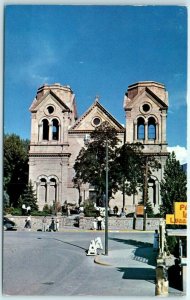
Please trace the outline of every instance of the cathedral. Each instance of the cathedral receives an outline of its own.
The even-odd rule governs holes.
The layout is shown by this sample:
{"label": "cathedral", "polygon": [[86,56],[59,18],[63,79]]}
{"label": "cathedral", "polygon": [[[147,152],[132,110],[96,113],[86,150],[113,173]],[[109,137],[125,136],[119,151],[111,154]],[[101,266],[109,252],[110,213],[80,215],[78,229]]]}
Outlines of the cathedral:
{"label": "cathedral", "polygon": [[[91,132],[103,122],[106,121],[117,130],[121,143],[130,143],[141,142],[144,146],[144,152],[148,155],[154,155],[161,165],[161,168],[153,172],[148,182],[148,198],[156,214],[161,203],[160,188],[160,182],[163,177],[165,163],[168,155],[167,149],[166,130],[166,122],[168,106],[168,94],[164,85],[160,83],[152,81],[142,81],[128,86],[128,90],[124,93],[123,108],[125,112],[126,120],[125,126],[119,123],[100,103],[97,97],[90,107],[83,115],[78,117],[77,112],[77,104],[75,95],[70,86],[63,86],[58,83],[50,85],[45,84],[39,88],[30,108],[31,116],[31,134],[29,156],[29,180],[31,180],[37,195],[39,209],[42,210],[45,205],[51,206],[55,203],[59,203],[61,206],[65,203],[79,204],[79,191],[73,184],[74,171],[73,167],[76,158],[81,148],[85,146],[85,141],[89,136]],[[117,192],[109,202],[110,208],[117,206],[119,210],[124,207],[127,212],[133,212],[136,206],[142,199],[142,195],[140,192],[136,195],[128,196],[122,194],[122,192]],[[94,195],[94,188],[88,184],[84,184],[81,188],[80,200],[83,202],[88,199],[92,199]]]}

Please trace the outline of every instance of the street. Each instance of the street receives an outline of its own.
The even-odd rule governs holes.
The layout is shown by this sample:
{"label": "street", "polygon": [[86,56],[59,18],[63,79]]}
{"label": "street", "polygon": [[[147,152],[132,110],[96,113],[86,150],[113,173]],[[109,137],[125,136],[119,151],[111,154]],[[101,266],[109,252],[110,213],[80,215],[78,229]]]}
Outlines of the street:
{"label": "street", "polygon": [[[3,249],[3,295],[28,295],[81,296],[85,295],[90,296],[155,296],[155,272],[153,263],[149,261],[149,258],[143,260],[143,250],[145,247],[152,252],[153,233],[137,232],[110,232],[108,246],[110,252],[126,251],[126,258],[128,262],[127,267],[124,260],[119,267],[111,266],[105,266],[94,263],[94,256],[87,256],[86,254],[91,240],[100,236],[104,248],[104,232],[76,232],[72,231],[58,232],[4,232]],[[134,251],[138,251],[139,255],[134,259]],[[139,263],[136,258],[140,259]]]}

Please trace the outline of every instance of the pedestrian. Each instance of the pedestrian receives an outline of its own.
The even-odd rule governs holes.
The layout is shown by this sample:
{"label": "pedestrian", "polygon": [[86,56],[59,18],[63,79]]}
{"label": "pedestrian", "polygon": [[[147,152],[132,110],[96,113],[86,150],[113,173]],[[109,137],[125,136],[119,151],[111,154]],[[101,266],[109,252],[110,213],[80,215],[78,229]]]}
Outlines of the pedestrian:
{"label": "pedestrian", "polygon": [[56,219],[56,231],[59,231],[59,219]]}
{"label": "pedestrian", "polygon": [[157,251],[159,248],[159,234],[157,229],[156,228],[154,235],[153,247],[154,251]]}
{"label": "pedestrian", "polygon": [[97,226],[98,228],[96,229],[101,230],[102,230],[102,217],[99,215],[97,218]]}
{"label": "pedestrian", "polygon": [[30,232],[31,226],[31,216],[29,215],[25,221],[25,226],[23,227],[29,229]]}
{"label": "pedestrian", "polygon": [[55,225],[55,221],[53,217],[52,216],[52,220],[49,228],[50,230],[51,232],[51,230],[56,231]]}
{"label": "pedestrian", "polygon": [[46,232],[45,231],[47,230],[47,218],[45,215],[42,220],[42,231]]}
{"label": "pedestrian", "polygon": [[71,208],[67,207],[67,216],[70,216],[70,209]]}

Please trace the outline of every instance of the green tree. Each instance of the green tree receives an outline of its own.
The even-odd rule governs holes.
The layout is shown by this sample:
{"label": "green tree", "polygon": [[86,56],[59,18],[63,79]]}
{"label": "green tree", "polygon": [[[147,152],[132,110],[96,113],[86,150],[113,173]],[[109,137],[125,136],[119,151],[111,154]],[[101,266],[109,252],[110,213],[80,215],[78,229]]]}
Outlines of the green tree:
{"label": "green tree", "polygon": [[90,136],[90,140],[86,148],[82,148],[75,162],[74,168],[76,173],[73,179],[74,185],[80,190],[81,183],[88,183],[94,186],[97,192],[97,198],[98,202],[103,204],[105,191],[106,153],[106,144],[108,148],[108,160],[109,178],[108,182],[109,196],[110,197],[119,190],[122,190],[125,194],[130,195],[137,192],[138,188],[142,182],[143,174],[142,163],[142,151],[143,147],[140,143],[134,144],[126,144],[122,145],[117,136],[117,131],[106,122],[103,122]]}
{"label": "green tree", "polygon": [[21,207],[23,203],[24,204],[27,206],[25,207],[29,206],[31,207],[31,211],[37,211],[38,209],[37,201],[37,197],[32,184],[31,180],[30,180],[25,189],[21,197],[20,198],[20,205]]}
{"label": "green tree", "polygon": [[172,214],[174,211],[174,202],[188,201],[187,200],[187,177],[185,172],[183,171],[179,161],[177,160],[174,152],[173,152],[169,154],[169,155],[165,165],[164,174],[163,180],[161,181],[160,188],[162,200],[162,204],[160,207],[160,211],[162,216],[165,217],[166,214]]}
{"label": "green tree", "polygon": [[117,182],[119,182],[120,188],[125,194],[131,196],[129,195],[135,194],[138,192],[138,188],[140,188],[143,182],[142,180],[143,178],[142,157],[143,154],[142,149],[143,151],[143,146],[141,143],[129,144],[126,143],[119,148],[117,150],[115,161],[115,165],[117,166],[116,170]]}
{"label": "green tree", "polygon": [[28,180],[28,156],[27,152],[28,152],[29,141],[20,139],[20,137],[14,134],[9,135],[5,135],[4,138],[4,162],[3,160],[4,166],[4,191],[9,195],[10,205],[14,207],[18,207],[19,202],[19,198],[27,184]]}
{"label": "green tree", "polygon": [[79,153],[74,165],[75,172],[75,176],[73,179],[74,184],[83,183],[88,183],[94,186],[97,193],[97,201],[99,202],[98,206],[99,205],[103,204],[103,196],[105,193],[106,186],[105,188],[106,161],[106,147],[108,147],[109,173],[109,192],[118,190],[117,182],[115,179],[115,174],[116,168],[114,164],[115,157],[117,148],[119,141],[116,129],[110,126],[108,122],[104,122],[92,132],[90,136],[90,140],[86,148],[83,147]]}

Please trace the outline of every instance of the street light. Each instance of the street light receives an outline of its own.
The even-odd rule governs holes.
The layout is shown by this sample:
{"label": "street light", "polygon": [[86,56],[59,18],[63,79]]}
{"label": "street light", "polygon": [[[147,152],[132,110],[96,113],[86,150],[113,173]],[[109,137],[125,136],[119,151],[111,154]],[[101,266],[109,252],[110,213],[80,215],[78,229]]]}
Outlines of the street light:
{"label": "street light", "polygon": [[[108,140],[106,136],[106,180],[106,187],[105,204],[105,255],[108,255]],[[85,134],[84,141],[86,147],[89,143],[90,139],[90,135]]]}
{"label": "street light", "polygon": [[143,196],[144,200],[143,198],[144,202],[143,200],[144,208],[143,224],[143,231],[146,231],[146,216],[147,212],[146,207],[147,209],[147,204],[148,188],[148,158],[146,155],[145,166],[144,181],[144,196],[143,194],[144,198]]}
{"label": "street light", "polygon": [[108,255],[108,145],[107,136],[106,139],[106,191],[105,208],[105,255]]}

